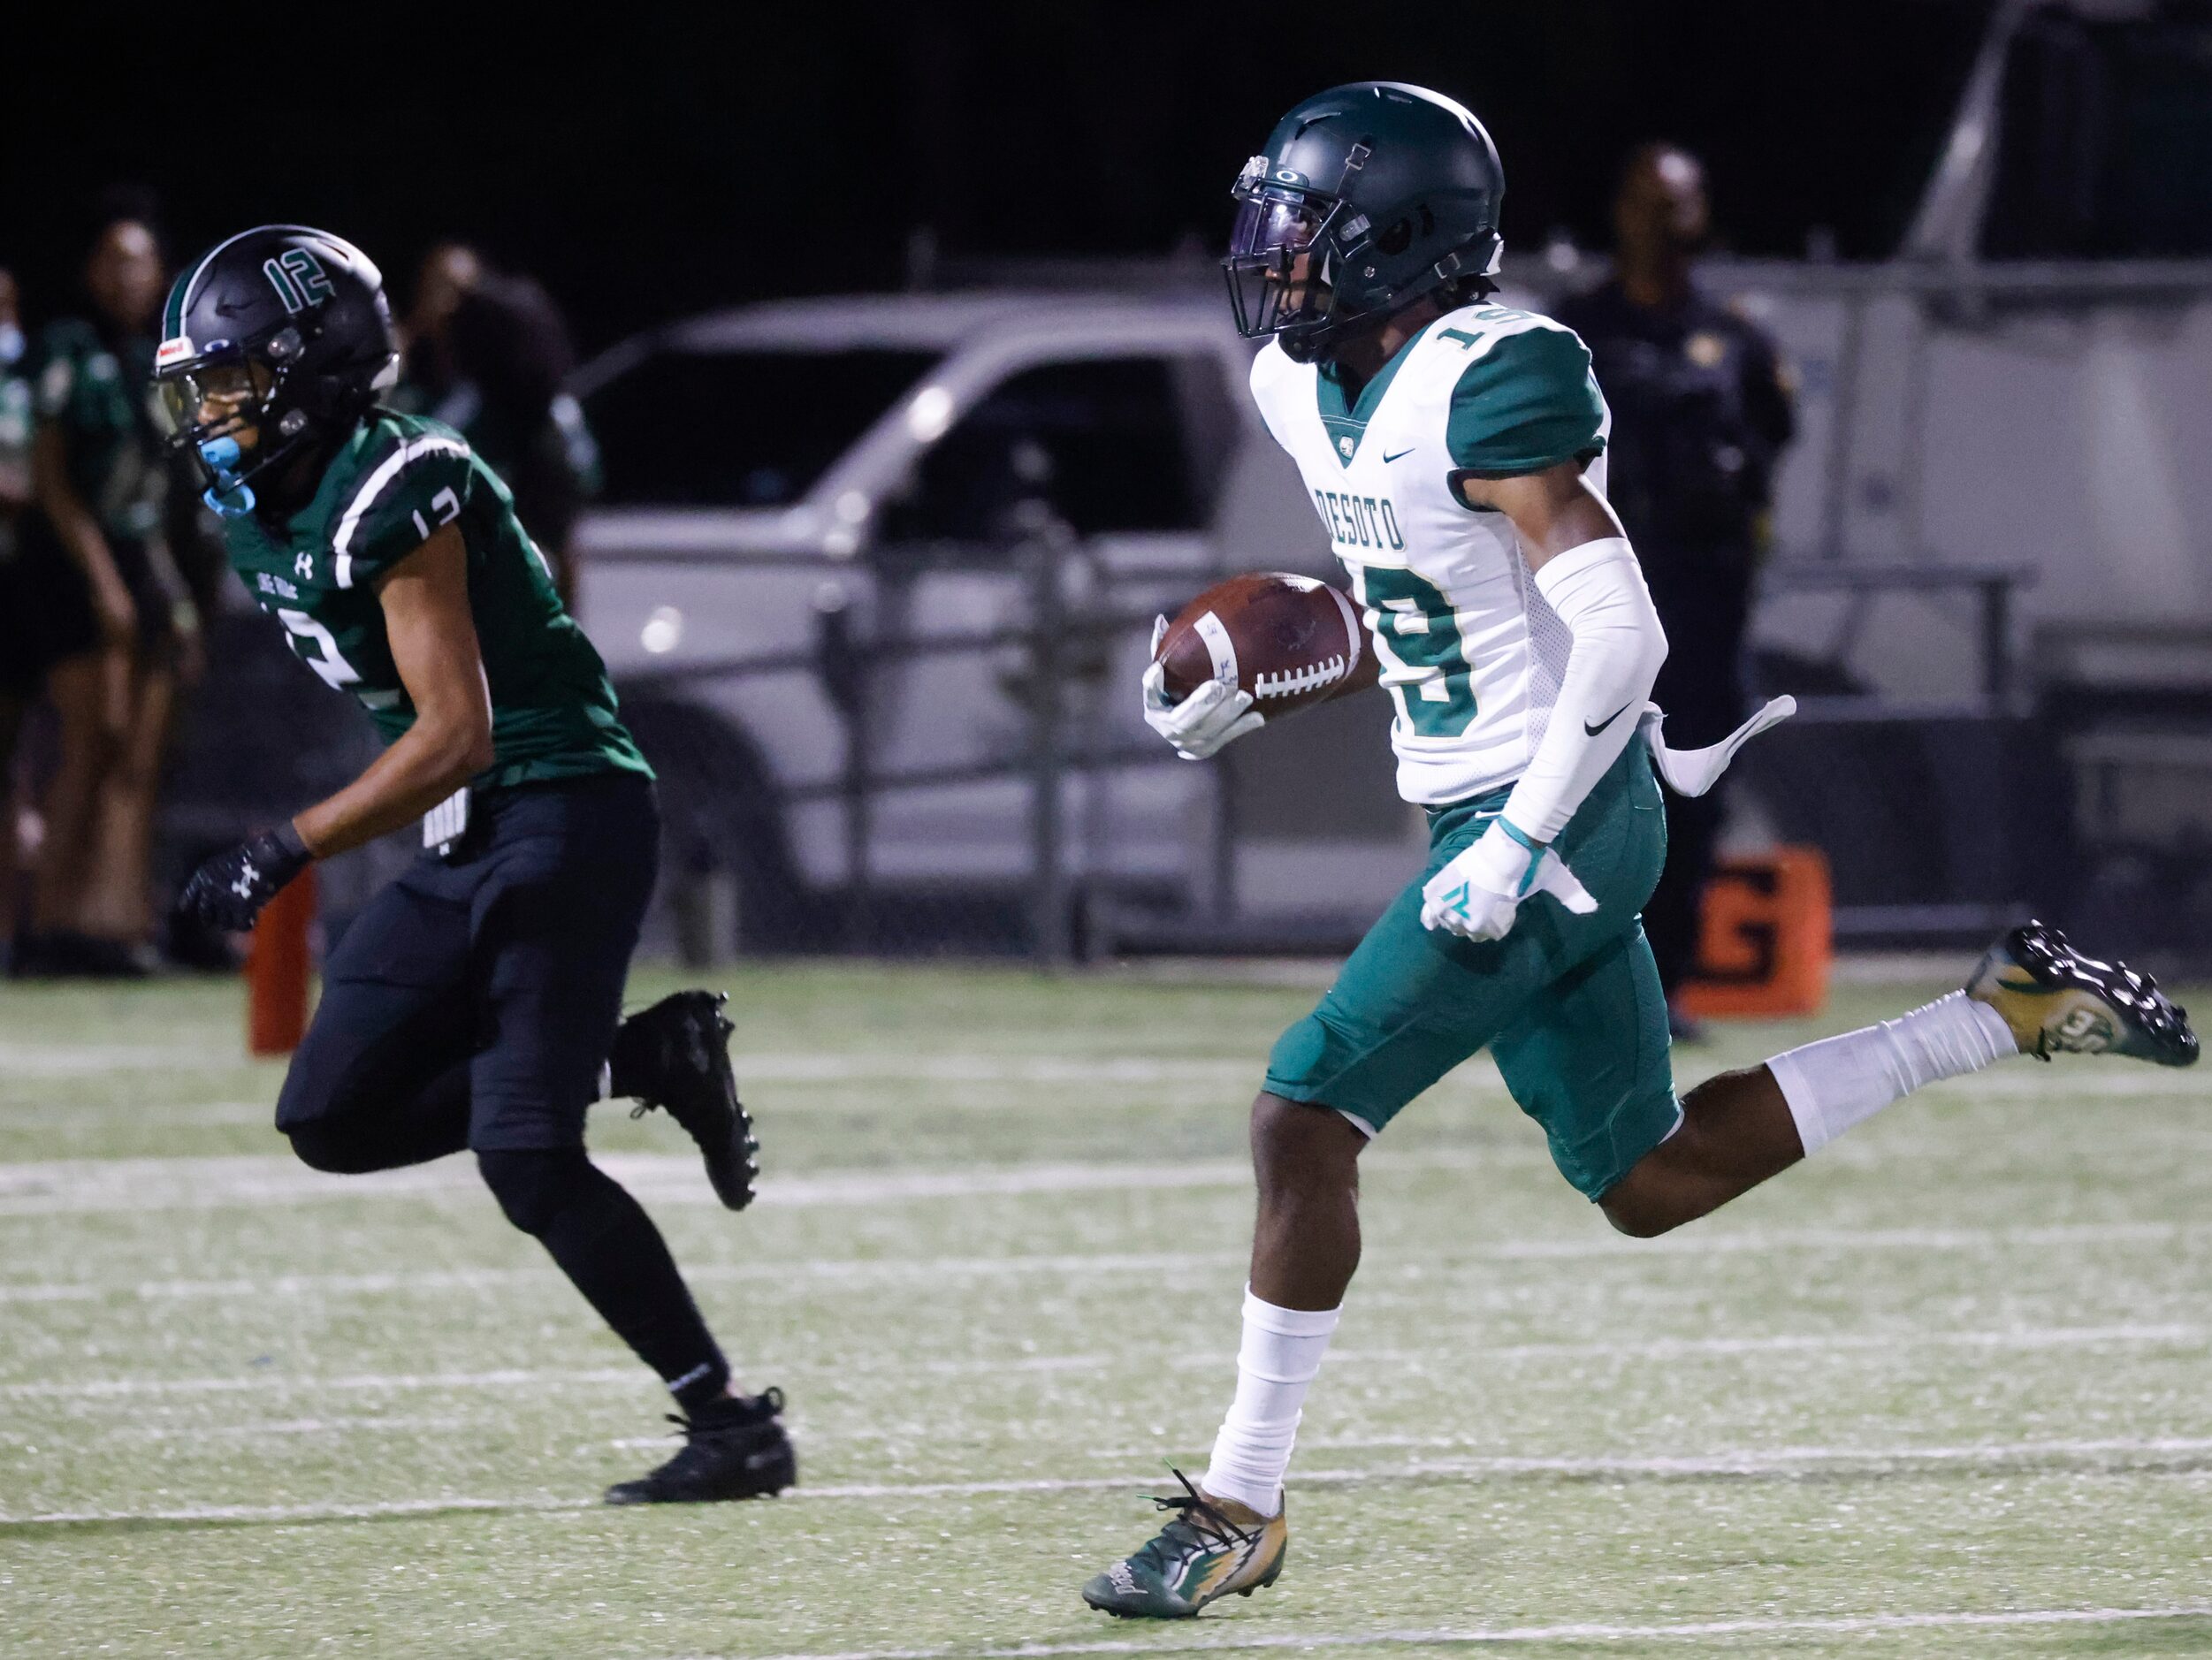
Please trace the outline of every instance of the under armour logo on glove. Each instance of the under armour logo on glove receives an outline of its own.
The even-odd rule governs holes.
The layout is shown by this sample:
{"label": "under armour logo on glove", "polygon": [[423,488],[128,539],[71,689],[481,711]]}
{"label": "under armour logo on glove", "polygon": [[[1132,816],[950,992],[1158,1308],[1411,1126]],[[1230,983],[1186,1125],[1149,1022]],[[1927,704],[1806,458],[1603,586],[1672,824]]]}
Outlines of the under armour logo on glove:
{"label": "under armour logo on glove", "polygon": [[1508,826],[1502,817],[1493,819],[1482,836],[1452,859],[1423,885],[1422,925],[1478,942],[1502,938],[1512,929],[1522,901],[1538,893],[1549,893],[1570,912],[1583,916],[1597,911],[1598,903],[1549,846],[1532,843]]}
{"label": "under armour logo on glove", "polygon": [[240,932],[252,928],[260,910],[313,859],[289,821],[205,861],[193,874],[179,896],[177,910],[227,931]]}

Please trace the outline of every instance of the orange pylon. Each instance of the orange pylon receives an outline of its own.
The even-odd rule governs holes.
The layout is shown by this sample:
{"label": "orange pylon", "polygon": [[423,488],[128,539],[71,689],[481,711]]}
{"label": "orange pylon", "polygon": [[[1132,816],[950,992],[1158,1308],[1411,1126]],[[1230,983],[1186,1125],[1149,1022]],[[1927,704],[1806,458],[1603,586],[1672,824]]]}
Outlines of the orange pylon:
{"label": "orange pylon", "polygon": [[245,972],[248,985],[248,1035],[249,1052],[257,1056],[288,1055],[296,1049],[304,1034],[308,1019],[312,965],[309,936],[317,906],[316,873],[311,866],[293,879],[263,909],[252,933]]}

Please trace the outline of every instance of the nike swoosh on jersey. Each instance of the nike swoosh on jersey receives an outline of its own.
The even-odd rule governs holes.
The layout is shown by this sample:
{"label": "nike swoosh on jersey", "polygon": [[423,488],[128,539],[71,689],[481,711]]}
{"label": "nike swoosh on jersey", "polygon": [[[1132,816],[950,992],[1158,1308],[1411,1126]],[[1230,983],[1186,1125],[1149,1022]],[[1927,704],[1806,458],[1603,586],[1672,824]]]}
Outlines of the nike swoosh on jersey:
{"label": "nike swoosh on jersey", "polygon": [[1411,453],[1415,446],[1410,446],[1395,453],[1384,453],[1382,459],[1384,462],[1387,464]]}
{"label": "nike swoosh on jersey", "polygon": [[1594,725],[1587,722],[1583,723],[1586,735],[1594,737],[1599,735],[1608,727],[1634,704],[1625,704],[1605,720]]}

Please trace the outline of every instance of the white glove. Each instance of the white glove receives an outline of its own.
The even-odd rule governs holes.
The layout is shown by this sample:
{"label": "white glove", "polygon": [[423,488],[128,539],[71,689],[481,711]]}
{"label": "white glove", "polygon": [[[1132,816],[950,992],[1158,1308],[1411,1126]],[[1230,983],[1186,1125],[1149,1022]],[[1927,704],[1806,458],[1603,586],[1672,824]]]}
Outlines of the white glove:
{"label": "white glove", "polygon": [[1784,696],[1772,699],[1720,742],[1708,747],[1685,750],[1670,749],[1662,739],[1665,713],[1657,704],[1647,704],[1639,722],[1657,770],[1670,788],[1681,796],[1696,796],[1705,795],[1726,770],[1738,751],[1752,738],[1796,713],[1797,706],[1795,697]]}
{"label": "white glove", "polygon": [[[1212,679],[1178,703],[1171,703],[1165,689],[1163,666],[1156,660],[1148,666],[1143,676],[1143,714],[1148,724],[1188,761],[1209,758],[1232,740],[1263,725],[1265,717],[1253,708],[1253,697],[1230,680]],[[1166,617],[1156,618],[1151,648],[1155,655],[1169,625]]]}
{"label": "white glove", "polygon": [[1597,911],[1598,903],[1551,848],[1527,846],[1506,829],[1501,815],[1472,844],[1445,864],[1423,887],[1421,920],[1424,928],[1442,930],[1474,941],[1500,939],[1512,928],[1522,900],[1537,892],[1550,893],[1572,913],[1583,916]]}

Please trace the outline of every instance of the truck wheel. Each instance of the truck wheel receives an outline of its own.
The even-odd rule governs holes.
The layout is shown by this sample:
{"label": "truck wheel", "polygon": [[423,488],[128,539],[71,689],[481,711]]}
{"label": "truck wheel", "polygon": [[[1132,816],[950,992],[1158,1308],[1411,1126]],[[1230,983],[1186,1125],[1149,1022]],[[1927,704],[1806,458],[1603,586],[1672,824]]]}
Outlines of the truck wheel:
{"label": "truck wheel", "polygon": [[736,893],[736,937],[714,943],[749,953],[798,950],[820,937],[814,925],[821,905],[799,876],[790,853],[783,803],[772,776],[751,741],[722,714],[698,704],[660,696],[632,694],[622,698],[622,718],[656,772],[663,819],[661,884],[694,880]]}

